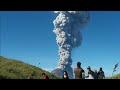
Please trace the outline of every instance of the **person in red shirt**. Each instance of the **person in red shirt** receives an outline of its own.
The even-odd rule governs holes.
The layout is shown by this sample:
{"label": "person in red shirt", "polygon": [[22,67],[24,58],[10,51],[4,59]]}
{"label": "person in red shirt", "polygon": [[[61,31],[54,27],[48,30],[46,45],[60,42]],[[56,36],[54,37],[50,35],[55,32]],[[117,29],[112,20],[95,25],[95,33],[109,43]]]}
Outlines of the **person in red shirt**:
{"label": "person in red shirt", "polygon": [[49,79],[49,77],[44,73],[42,73],[43,78],[45,79]]}

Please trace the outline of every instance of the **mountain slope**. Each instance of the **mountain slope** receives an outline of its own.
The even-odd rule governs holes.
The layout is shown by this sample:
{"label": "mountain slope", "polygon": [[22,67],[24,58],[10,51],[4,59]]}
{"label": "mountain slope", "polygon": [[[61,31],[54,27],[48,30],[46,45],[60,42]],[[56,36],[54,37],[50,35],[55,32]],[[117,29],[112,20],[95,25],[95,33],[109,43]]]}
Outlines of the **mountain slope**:
{"label": "mountain slope", "polygon": [[43,79],[42,73],[44,72],[48,75],[50,79],[58,79],[56,76],[48,72],[43,70],[40,68],[30,65],[20,61],[10,59],[2,57],[1,55],[0,57],[0,79],[26,79],[30,78],[35,79]]}

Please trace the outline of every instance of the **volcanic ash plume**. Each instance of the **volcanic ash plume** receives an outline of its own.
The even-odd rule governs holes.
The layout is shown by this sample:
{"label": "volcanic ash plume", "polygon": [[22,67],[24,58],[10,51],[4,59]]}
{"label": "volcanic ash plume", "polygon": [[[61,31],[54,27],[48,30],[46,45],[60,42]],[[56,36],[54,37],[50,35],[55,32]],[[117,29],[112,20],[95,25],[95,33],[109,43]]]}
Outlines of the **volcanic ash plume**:
{"label": "volcanic ash plume", "polygon": [[59,13],[59,14],[53,22],[54,24],[54,28],[53,32],[56,34],[56,38],[59,49],[59,57],[60,57],[58,65],[56,69],[51,72],[55,74],[58,76],[62,77],[63,73],[64,69],[65,70],[68,72],[69,78],[73,78],[73,70],[71,66],[72,64],[71,54],[72,48],[73,48],[77,47],[81,45],[82,35],[81,37],[80,29],[88,23],[89,19],[89,13],[86,11],[55,11],[55,13]]}

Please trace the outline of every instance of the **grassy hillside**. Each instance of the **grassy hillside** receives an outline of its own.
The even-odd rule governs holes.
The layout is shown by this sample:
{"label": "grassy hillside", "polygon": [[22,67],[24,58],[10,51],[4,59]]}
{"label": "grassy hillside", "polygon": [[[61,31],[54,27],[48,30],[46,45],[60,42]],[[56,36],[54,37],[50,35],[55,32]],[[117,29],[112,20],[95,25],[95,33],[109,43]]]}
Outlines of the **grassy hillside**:
{"label": "grassy hillside", "polygon": [[112,77],[110,78],[115,79],[120,79],[120,74],[118,74]]}
{"label": "grassy hillside", "polygon": [[0,57],[0,79],[28,79],[30,77],[34,79],[43,79],[43,76],[41,74],[44,72],[48,75],[50,79],[59,79],[57,77],[50,73],[41,69],[41,68],[36,67],[25,63],[20,61],[9,59],[5,58],[1,56]]}

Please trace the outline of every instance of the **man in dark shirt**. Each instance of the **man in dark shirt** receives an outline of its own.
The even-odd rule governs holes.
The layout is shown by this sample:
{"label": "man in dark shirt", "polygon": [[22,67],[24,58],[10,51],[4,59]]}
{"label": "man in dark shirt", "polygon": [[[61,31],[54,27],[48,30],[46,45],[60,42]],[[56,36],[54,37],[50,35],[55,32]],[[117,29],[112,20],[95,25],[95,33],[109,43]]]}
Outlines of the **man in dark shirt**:
{"label": "man in dark shirt", "polygon": [[100,67],[100,70],[98,72],[98,78],[101,79],[105,79],[105,75],[103,69],[102,71],[102,67]]}

